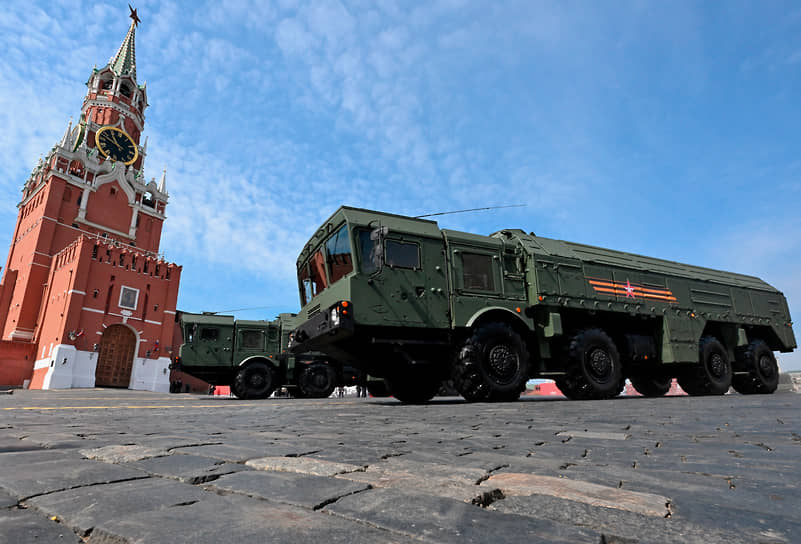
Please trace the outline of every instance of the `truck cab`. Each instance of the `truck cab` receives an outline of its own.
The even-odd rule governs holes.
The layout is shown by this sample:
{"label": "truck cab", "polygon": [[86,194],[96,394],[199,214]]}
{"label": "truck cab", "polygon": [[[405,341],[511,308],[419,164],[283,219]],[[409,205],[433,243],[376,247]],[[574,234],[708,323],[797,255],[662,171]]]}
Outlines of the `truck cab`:
{"label": "truck cab", "polygon": [[289,354],[286,349],[289,333],[294,323],[294,314],[281,314],[273,321],[235,320],[233,316],[218,315],[211,313],[196,314],[179,311],[178,319],[183,337],[183,342],[178,351],[173,367],[214,385],[228,385],[238,398],[267,398],[279,387],[287,387],[295,397],[322,398],[329,396],[335,387],[352,378],[353,372],[343,372],[342,365],[318,353]]}

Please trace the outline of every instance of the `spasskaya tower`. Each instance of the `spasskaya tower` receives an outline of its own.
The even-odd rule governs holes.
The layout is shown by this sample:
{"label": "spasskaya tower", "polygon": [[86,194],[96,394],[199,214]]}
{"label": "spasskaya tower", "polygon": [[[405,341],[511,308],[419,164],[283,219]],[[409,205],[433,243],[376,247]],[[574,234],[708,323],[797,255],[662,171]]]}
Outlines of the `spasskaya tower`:
{"label": "spasskaya tower", "polygon": [[165,171],[158,182],[145,180],[144,167],[147,156],[147,140],[141,141],[148,104],[146,84],[138,85],[135,49],[136,29],[141,20],[131,7],[131,24],[119,48],[105,67],[91,71],[78,123],[68,126],[63,136],[37,165],[23,185],[16,226],[0,284],[0,385],[29,385],[33,388],[60,388],[106,386],[168,391],[170,351],[181,267],[165,261],[158,251],[168,200]]}

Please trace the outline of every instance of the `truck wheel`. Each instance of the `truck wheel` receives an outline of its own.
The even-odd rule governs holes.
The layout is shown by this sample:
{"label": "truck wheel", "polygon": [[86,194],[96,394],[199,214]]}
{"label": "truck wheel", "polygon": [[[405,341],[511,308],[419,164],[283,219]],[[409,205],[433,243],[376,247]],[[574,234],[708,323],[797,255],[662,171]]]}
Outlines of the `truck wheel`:
{"label": "truck wheel", "polygon": [[432,399],[439,390],[442,380],[431,367],[423,365],[404,365],[385,379],[389,392],[394,397],[404,403],[425,403]]}
{"label": "truck wheel", "polygon": [[524,341],[510,326],[502,323],[488,323],[477,328],[473,334],[465,343],[458,354],[452,368],[452,378],[455,389],[468,401],[501,400],[505,401],[516,400],[524,389],[529,375],[529,354]]}
{"label": "truck wheel", "polygon": [[745,348],[738,350],[737,358],[740,368],[749,373],[735,375],[732,380],[732,385],[736,391],[742,394],[770,394],[776,391],[779,381],[779,370],[778,365],[771,349],[763,340],[756,339],[749,343]]}
{"label": "truck wheel", "polygon": [[367,390],[370,395],[375,398],[388,397],[389,393],[387,385],[384,380],[367,380]]}
{"label": "truck wheel", "polygon": [[639,373],[628,376],[634,388],[641,394],[646,397],[658,397],[663,396],[669,392],[672,384],[672,378],[668,377],[645,373]]}
{"label": "truck wheel", "polygon": [[274,371],[272,367],[264,363],[252,363],[239,370],[234,380],[232,389],[239,398],[246,399],[261,399],[269,397],[274,391],[277,385]]}
{"label": "truck wheel", "polygon": [[331,365],[323,363],[311,363],[303,368],[300,372],[297,379],[297,386],[302,397],[307,398],[326,398],[330,396],[336,387],[336,373],[334,369]]}
{"label": "truck wheel", "polygon": [[600,399],[611,398],[620,394],[625,384],[622,373],[622,368],[618,351],[612,339],[601,329],[595,328],[582,330],[571,339],[568,349],[566,375],[563,381],[564,389],[560,388],[567,397],[573,399]]}
{"label": "truck wheel", "polygon": [[727,392],[732,382],[732,368],[726,351],[723,345],[713,336],[702,337],[699,346],[699,364],[694,365],[680,374],[678,378],[680,387],[690,395],[721,395]]}

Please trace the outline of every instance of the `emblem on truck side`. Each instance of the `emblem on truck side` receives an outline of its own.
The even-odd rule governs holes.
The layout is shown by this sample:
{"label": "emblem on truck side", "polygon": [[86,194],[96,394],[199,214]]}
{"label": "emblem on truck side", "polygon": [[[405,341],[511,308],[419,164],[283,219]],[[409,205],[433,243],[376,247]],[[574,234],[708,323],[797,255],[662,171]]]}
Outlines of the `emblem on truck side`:
{"label": "emblem on truck side", "polygon": [[625,297],[630,298],[654,299],[672,303],[677,301],[671,290],[665,289],[657,289],[631,283],[627,278],[625,283],[599,279],[588,279],[594,290],[599,293]]}

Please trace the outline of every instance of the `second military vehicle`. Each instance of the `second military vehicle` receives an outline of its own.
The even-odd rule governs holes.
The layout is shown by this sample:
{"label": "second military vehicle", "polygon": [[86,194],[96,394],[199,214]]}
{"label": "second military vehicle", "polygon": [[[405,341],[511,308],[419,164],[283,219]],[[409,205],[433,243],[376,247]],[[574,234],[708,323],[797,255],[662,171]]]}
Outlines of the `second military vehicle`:
{"label": "second military vehicle", "polygon": [[517,399],[529,378],[553,378],[563,393],[572,399],[600,399],[619,395],[627,377],[638,391],[651,397],[666,394],[673,378],[691,395],[723,394],[732,386],[741,393],[771,393],[777,389],[779,370],[773,351],[790,352],[796,347],[788,306],[783,294],[758,278],[541,237],[514,228],[484,236],[442,229],[433,221],[342,206],[316,232],[296,261],[302,307],[297,328],[291,335],[290,350],[297,352],[320,351],[386,380],[391,393],[401,401],[418,402],[429,400],[447,377],[467,401]]}
{"label": "second military vehicle", "polygon": [[321,354],[288,354],[286,350],[289,332],[295,325],[294,314],[281,314],[274,321],[255,321],[235,320],[233,316],[179,312],[177,318],[184,341],[172,367],[214,385],[228,385],[237,397],[245,399],[267,398],[279,387],[287,387],[295,397],[324,398],[330,396],[335,387],[356,384],[359,374]]}

